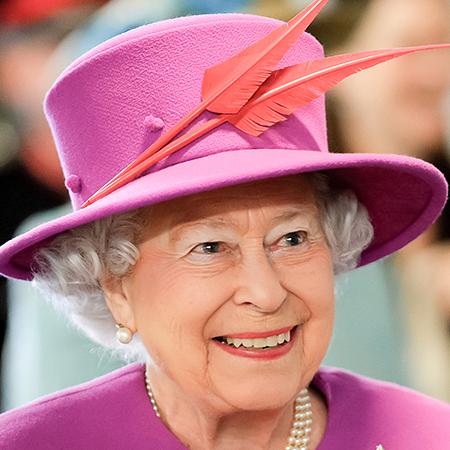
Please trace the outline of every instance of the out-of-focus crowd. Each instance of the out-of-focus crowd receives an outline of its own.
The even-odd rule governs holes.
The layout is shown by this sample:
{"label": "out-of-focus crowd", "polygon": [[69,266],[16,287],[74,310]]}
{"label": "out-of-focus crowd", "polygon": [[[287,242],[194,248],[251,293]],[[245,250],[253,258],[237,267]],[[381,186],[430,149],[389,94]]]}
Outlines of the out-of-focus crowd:
{"label": "out-of-focus crowd", "polygon": [[[140,25],[181,15],[223,12],[244,12],[288,19],[309,2],[304,0],[89,0],[0,0],[0,242],[4,242],[17,233],[62,214],[69,209],[62,174],[42,108],[44,94],[60,72],[79,55],[110,37]],[[325,363],[413,387],[435,397],[450,401],[450,214],[447,206],[442,217],[431,230],[394,256],[360,269],[338,280],[336,296],[336,330]],[[444,50],[408,56],[352,77],[328,95],[328,121],[331,151],[401,153],[421,158],[435,164],[450,180],[450,53]],[[68,326],[27,283],[9,282],[0,278],[0,308],[1,402],[3,410],[21,405],[37,397],[95,377],[123,364]],[[450,42],[450,3],[445,0],[332,0],[310,30],[323,43],[328,54],[432,43]]]}

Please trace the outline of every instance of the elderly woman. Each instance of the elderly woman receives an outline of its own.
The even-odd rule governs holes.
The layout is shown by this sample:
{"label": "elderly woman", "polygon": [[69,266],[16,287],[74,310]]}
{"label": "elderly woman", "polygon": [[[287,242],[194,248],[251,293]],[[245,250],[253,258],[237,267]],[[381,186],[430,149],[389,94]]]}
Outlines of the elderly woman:
{"label": "elderly woman", "polygon": [[317,0],[287,24],[267,18],[244,15],[191,16],[142,27],[104,43],[72,64],[59,78],[46,98],[46,110],[58,148],[75,211],[14,239],[0,249],[0,272],[9,277],[30,279],[51,295],[55,305],[96,341],[139,361],[104,377],[46,398],[0,417],[1,449],[321,449],[444,449],[450,441],[450,407],[401,387],[371,380],[340,370],[320,367],[333,331],[333,276],[383,257],[415,238],[437,218],[446,198],[446,184],[441,174],[428,164],[406,156],[328,153],[322,93],[351,73],[416,49],[376,52],[325,59],[319,42],[303,31],[327,1]]}

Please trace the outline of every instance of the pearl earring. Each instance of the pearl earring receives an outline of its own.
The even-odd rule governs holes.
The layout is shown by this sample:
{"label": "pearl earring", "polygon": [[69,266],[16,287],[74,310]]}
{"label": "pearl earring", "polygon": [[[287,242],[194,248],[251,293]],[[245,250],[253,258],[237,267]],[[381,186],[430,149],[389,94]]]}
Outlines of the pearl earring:
{"label": "pearl earring", "polygon": [[116,337],[119,342],[123,344],[129,344],[133,338],[133,334],[131,330],[127,327],[120,324],[116,324],[117,331],[116,333]]}

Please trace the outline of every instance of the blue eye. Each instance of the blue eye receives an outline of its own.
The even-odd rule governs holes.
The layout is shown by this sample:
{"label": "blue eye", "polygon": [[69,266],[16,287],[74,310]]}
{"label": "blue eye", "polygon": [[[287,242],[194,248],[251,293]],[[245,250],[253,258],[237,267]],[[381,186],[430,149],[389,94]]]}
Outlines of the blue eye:
{"label": "blue eye", "polygon": [[284,236],[283,237],[284,241],[286,242],[288,246],[296,246],[300,245],[305,242],[306,238],[306,232],[302,231],[296,231],[298,232],[293,232],[289,233]]}
{"label": "blue eye", "polygon": [[201,244],[200,244],[193,249],[194,251],[198,249],[202,253],[209,254],[218,253],[221,249],[222,243],[220,242],[206,242]]}

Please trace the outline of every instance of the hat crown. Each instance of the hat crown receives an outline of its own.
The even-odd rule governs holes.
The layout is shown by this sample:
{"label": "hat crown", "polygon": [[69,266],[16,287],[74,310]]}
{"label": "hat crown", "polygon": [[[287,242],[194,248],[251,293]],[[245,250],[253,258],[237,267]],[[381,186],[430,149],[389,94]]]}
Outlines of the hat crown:
{"label": "hat crown", "polygon": [[[73,205],[76,209],[98,189],[201,102],[202,81],[205,70],[229,58],[279,27],[282,22],[270,18],[241,14],[221,14],[178,18],[141,27],[110,40],[94,49],[71,65],[58,79],[46,97],[45,108],[57,146],[66,179],[77,177],[77,189],[69,189]],[[258,137],[253,137],[237,129],[232,124],[224,124],[155,165],[150,171],[156,171],[188,160],[200,158],[215,153],[246,149],[284,149],[292,151],[310,150],[328,152],[327,146],[324,101],[323,97],[299,109],[284,122],[274,126]],[[323,49],[316,39],[306,32],[278,63],[280,68],[323,57]],[[188,129],[216,115],[205,111]]]}

